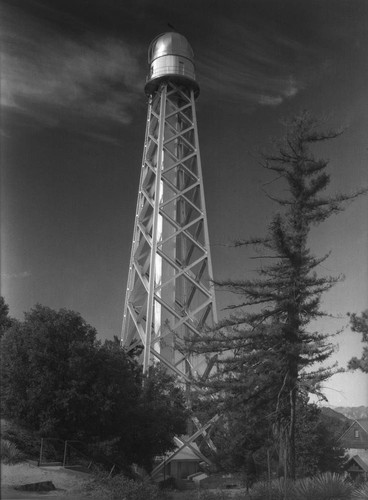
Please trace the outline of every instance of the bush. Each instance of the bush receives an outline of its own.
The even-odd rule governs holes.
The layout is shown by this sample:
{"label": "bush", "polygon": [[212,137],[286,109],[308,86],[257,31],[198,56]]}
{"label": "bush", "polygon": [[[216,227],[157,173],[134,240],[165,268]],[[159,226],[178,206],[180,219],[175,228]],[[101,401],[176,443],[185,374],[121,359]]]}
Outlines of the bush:
{"label": "bush", "polygon": [[24,428],[7,420],[1,419],[1,438],[14,444],[15,447],[23,454],[25,458],[38,459],[40,447],[40,439],[37,433],[35,433]]}
{"label": "bush", "polygon": [[[217,489],[218,490],[213,491],[205,490],[201,490],[199,496],[199,500],[225,500],[230,499],[228,495],[225,491]],[[193,499],[193,494],[191,498]]]}
{"label": "bush", "polygon": [[191,490],[186,492],[180,492],[180,500],[240,500],[246,500],[247,498],[244,493],[237,492],[218,489],[214,490],[201,489],[195,491]]}
{"label": "bush", "polygon": [[292,483],[288,481],[286,484],[283,478],[278,480],[274,480],[270,482],[265,481],[257,483],[251,488],[250,493],[250,498],[253,500],[284,500],[285,488],[288,494],[288,498],[295,500],[292,494]]}
{"label": "bush", "polygon": [[22,452],[18,449],[16,445],[8,440],[2,439],[1,440],[1,462],[5,464],[15,464],[21,462],[24,458],[24,456]]}
{"label": "bush", "polygon": [[298,480],[294,486],[294,492],[295,500],[328,500],[332,499],[337,500],[349,500],[353,489],[350,483],[345,482],[343,477],[335,473],[325,473],[314,477]]}
{"label": "bush", "polygon": [[366,483],[355,489],[352,495],[351,499],[354,500],[367,500],[368,498],[368,483]]}
{"label": "bush", "polygon": [[170,498],[166,493],[160,490],[158,486],[148,481],[135,481],[120,474],[111,478],[107,478],[100,475],[97,476],[85,486],[86,493],[88,493],[92,498],[108,500],[134,500],[169,500]]}
{"label": "bush", "polygon": [[[353,488],[350,483],[345,482],[342,476],[335,473],[326,473],[310,478],[300,479],[294,482],[288,482],[286,486],[287,492],[287,499],[292,500],[350,500]],[[285,492],[285,481],[282,479],[270,483],[264,482],[256,484],[250,491],[250,498],[253,500],[283,500]],[[363,496],[362,498],[368,498]]]}

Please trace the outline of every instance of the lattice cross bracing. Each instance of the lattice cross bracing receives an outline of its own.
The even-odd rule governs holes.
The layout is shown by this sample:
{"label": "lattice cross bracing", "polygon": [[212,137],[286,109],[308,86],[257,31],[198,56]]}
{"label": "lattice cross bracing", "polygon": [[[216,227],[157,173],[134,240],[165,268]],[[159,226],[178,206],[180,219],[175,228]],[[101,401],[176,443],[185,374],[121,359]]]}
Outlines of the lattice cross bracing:
{"label": "lattice cross bracing", "polygon": [[195,97],[192,89],[169,80],[162,83],[159,88],[150,98],[147,117],[145,141],[135,220],[123,322],[122,341],[125,349],[131,349],[139,345],[143,347],[143,367],[145,372],[154,360],[159,360],[184,381],[188,382],[205,373],[209,361],[202,356],[189,356],[184,346],[187,338],[193,335],[201,335],[202,330],[212,326],[216,319],[212,269],[195,110]]}

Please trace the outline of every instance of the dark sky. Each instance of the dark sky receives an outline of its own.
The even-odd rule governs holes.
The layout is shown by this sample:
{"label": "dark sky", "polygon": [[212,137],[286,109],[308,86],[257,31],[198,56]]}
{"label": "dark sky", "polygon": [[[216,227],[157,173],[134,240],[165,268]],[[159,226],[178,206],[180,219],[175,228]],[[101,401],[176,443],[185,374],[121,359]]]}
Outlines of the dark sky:
{"label": "dark sky", "polygon": [[[144,94],[148,46],[155,36],[168,30],[167,22],[187,37],[194,50],[201,93],[196,105],[215,278],[250,277],[257,264],[246,251],[227,248],[232,239],[263,235],[275,207],[264,192],[277,193],[284,187],[258,166],[256,152],[283,134],[282,120],[305,108],[327,120],[328,126],[345,127],[344,136],[320,148],[318,153],[331,159],[331,192],[349,192],[368,183],[368,2],[364,0],[285,0],[185,0],[180,1],[118,0],[3,0],[1,10],[2,67],[1,72],[2,255],[1,286],[12,315],[19,318],[37,302],[57,309],[64,307],[78,311],[98,330],[101,339],[120,334],[148,100]],[[317,326],[331,332],[347,325],[346,312],[359,312],[368,307],[368,202],[366,197],[355,202],[346,211],[313,231],[311,245],[317,256],[332,250],[331,258],[320,269],[321,274],[345,274],[346,280],[325,296],[324,309],[342,317]],[[338,375],[331,380],[329,395],[333,404],[368,404],[368,385],[357,375]],[[347,330],[336,338],[341,348],[335,357],[344,367],[348,358],[361,352],[360,338]],[[219,292],[217,297],[220,310],[229,299]]]}

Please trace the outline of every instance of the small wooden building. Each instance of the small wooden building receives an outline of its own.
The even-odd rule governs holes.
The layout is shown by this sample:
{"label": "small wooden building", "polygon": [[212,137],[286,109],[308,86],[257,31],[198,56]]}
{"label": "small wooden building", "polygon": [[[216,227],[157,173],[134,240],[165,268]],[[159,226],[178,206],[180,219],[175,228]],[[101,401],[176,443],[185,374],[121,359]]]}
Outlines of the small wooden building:
{"label": "small wooden building", "polygon": [[356,456],[351,457],[345,466],[345,470],[353,481],[362,482],[368,480],[368,464],[358,455],[354,455]]}
{"label": "small wooden building", "polygon": [[175,457],[172,461],[167,464],[167,469],[166,474],[176,479],[186,479],[190,475],[194,474],[200,470],[199,465],[201,461],[198,457],[190,448],[186,446]]}
{"label": "small wooden building", "polygon": [[351,425],[342,435],[339,440],[339,444],[348,450],[347,452],[350,457],[345,467],[345,469],[349,476],[355,481],[368,480],[368,419],[361,419],[359,420],[355,420]]}
{"label": "small wooden building", "polygon": [[368,419],[362,419],[358,420],[355,420],[351,425],[342,435],[339,440],[339,441],[344,448],[351,449],[368,449]]}
{"label": "small wooden building", "polygon": [[[184,446],[179,452],[175,454],[174,458],[168,460],[165,464],[158,477],[161,480],[165,480],[170,477],[176,480],[182,480],[200,471],[200,462],[202,461],[189,446]],[[170,457],[169,453],[166,457],[157,457],[157,462],[160,463],[163,459],[165,460]],[[199,450],[196,444],[192,442],[191,446],[199,452]]]}

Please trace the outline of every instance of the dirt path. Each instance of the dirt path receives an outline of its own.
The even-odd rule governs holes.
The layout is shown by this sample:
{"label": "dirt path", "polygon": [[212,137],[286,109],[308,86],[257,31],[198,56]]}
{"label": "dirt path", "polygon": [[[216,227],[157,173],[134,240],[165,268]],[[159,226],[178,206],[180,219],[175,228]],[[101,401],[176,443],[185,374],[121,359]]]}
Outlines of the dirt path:
{"label": "dirt path", "polygon": [[[67,494],[74,489],[80,488],[83,483],[89,480],[90,476],[85,473],[67,470],[60,467],[38,467],[29,463],[26,462],[14,465],[1,464],[1,486],[3,493],[6,489],[8,497],[15,486],[44,481],[52,481],[57,491],[42,494],[42,497],[59,495],[63,493]],[[29,498],[35,498],[34,494],[28,493]],[[13,496],[13,498],[26,498],[23,496]]]}

